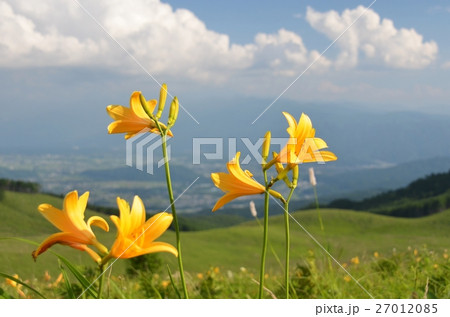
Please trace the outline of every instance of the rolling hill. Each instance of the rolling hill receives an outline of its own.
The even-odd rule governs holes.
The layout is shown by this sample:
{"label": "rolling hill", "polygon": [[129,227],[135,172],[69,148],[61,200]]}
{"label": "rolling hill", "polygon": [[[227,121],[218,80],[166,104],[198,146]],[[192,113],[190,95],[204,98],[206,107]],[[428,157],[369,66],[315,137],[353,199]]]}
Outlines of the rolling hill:
{"label": "rolling hill", "polygon": [[[390,255],[394,250],[405,250],[408,246],[415,247],[426,245],[431,249],[439,252],[450,246],[450,209],[428,217],[412,219],[396,218],[348,210],[324,209],[322,214],[326,231],[325,235],[321,233],[315,210],[294,212],[291,227],[292,246],[291,251],[292,265],[301,262],[310,250],[316,250],[317,254],[322,254],[318,247],[304,231],[299,224],[307,230],[341,262],[345,262],[356,255],[362,258],[369,256],[375,251]],[[232,227],[188,232],[182,232],[183,257],[186,270],[191,274],[209,269],[212,265],[225,269],[236,270],[245,266],[250,271],[256,272],[258,268],[262,230],[255,221],[248,221]],[[62,199],[56,197],[40,194],[17,193],[6,191],[3,199],[0,203],[0,237],[20,237],[40,242],[50,234],[57,231],[35,210],[38,205],[45,202],[58,206],[62,206]],[[39,257],[35,264],[30,255],[34,247],[17,241],[0,239],[0,271],[10,274],[16,273],[27,278],[43,276],[46,269],[52,274],[57,274],[57,259],[48,252]],[[284,233],[282,216],[272,216],[270,220],[270,243],[281,258],[283,255]],[[63,246],[56,246],[54,250],[70,258],[74,263],[83,264],[89,267],[95,267],[86,254]],[[98,239],[110,246],[115,236],[114,227],[110,222],[112,233],[106,234],[97,229]],[[269,272],[279,271],[280,269],[273,255],[269,251],[267,264]],[[168,254],[163,254],[162,259],[170,263],[172,270],[176,271],[176,259]],[[123,272],[127,260],[119,260],[114,265],[114,273]],[[161,240],[174,243],[175,238],[174,232],[167,232]],[[217,215],[226,215],[227,210],[222,210],[210,215],[211,219]],[[87,210],[85,215],[89,216],[97,213]]]}

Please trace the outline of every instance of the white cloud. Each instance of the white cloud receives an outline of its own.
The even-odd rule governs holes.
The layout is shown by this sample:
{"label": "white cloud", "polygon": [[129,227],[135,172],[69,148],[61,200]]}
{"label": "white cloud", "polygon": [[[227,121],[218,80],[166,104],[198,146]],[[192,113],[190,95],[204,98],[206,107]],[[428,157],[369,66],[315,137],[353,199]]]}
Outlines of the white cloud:
{"label": "white cloud", "polygon": [[[191,78],[202,81],[222,81],[240,70],[258,71],[287,76],[296,75],[318,56],[318,52],[306,49],[300,36],[292,32],[282,29],[274,34],[256,34],[254,42],[244,45],[232,44],[228,35],[209,30],[203,22],[190,11],[185,9],[174,10],[171,6],[156,0],[137,0],[133,1],[111,0],[101,0],[85,4],[86,7],[105,29],[153,74],[167,74]],[[0,1],[0,51],[0,66],[9,67],[80,65],[111,67],[123,72],[133,72],[140,71],[116,44],[108,38],[92,20],[72,1],[49,0],[31,4],[27,0]],[[324,69],[331,63],[323,58],[314,69]]]}
{"label": "white cloud", "polygon": [[346,32],[336,43],[341,50],[334,65],[339,68],[345,68],[354,67],[358,64],[360,53],[363,53],[367,59],[395,68],[418,69],[426,67],[435,60],[438,50],[437,44],[433,41],[423,42],[423,36],[419,34],[413,29],[395,28],[393,21],[389,19],[385,19],[381,20],[379,15],[374,11],[369,8],[365,14],[362,13],[367,9],[362,6],[359,6],[354,10],[346,9],[340,14],[334,10],[322,13],[308,7],[306,15],[306,19],[313,28],[320,32],[325,34],[330,40],[334,40],[354,21],[362,14],[358,21],[351,27]]}
{"label": "white cloud", "polygon": [[25,16],[14,12],[12,6],[5,2],[0,2],[0,34],[3,34],[0,38],[0,65],[8,67],[54,65],[58,66],[63,65],[70,65],[84,63],[83,56],[92,56],[100,53],[102,49],[102,41],[98,42],[88,39],[83,41],[73,36],[64,36],[58,32],[56,26],[48,29],[46,33],[40,32],[33,21]]}
{"label": "white cloud", "polygon": [[[364,54],[368,60],[374,60],[396,68],[422,68],[434,61],[438,46],[433,42],[423,42],[422,36],[412,29],[396,29],[390,19],[381,20],[377,13],[371,10],[337,42],[341,50],[336,60],[332,61],[320,55],[319,51],[307,49],[300,35],[283,28],[272,34],[258,33],[252,42],[243,45],[231,43],[228,35],[210,30],[203,22],[190,11],[185,9],[174,10],[170,5],[156,0],[100,0],[82,2],[100,24],[140,62],[151,73],[159,77],[168,75],[208,82],[222,82],[236,75],[245,79],[282,76],[291,80],[315,62],[308,72],[321,72],[329,69],[334,64],[337,68],[357,66],[359,54]],[[61,66],[90,66],[107,68],[124,73],[139,73],[143,71],[116,45],[74,1],[49,0],[38,2],[26,0],[0,0],[0,67]],[[325,34],[334,40],[365,8],[359,7],[353,10],[345,10],[342,14],[332,11],[321,13],[308,8],[306,18],[313,28]]]}
{"label": "white cloud", "polygon": [[[299,74],[307,67],[319,56],[319,52],[314,50],[309,52],[306,48],[301,37],[295,33],[284,29],[280,29],[277,34],[270,34],[260,33],[255,36],[255,65],[267,65],[278,75],[291,76],[295,76]],[[329,67],[331,63],[328,59],[322,57],[313,64],[312,68],[318,70],[323,70]]]}

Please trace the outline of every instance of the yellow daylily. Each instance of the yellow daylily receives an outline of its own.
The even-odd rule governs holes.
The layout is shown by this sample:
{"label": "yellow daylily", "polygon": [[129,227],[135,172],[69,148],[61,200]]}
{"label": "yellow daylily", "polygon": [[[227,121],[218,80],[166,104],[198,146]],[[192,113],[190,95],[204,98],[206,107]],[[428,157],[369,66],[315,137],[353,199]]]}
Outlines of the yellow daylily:
{"label": "yellow daylily", "polygon": [[[108,113],[115,121],[108,125],[108,133],[112,134],[121,133],[126,133],[125,138],[126,140],[140,133],[147,132],[159,134],[160,133],[154,120],[150,118],[148,114],[145,111],[141,102],[141,92],[135,90],[130,97],[130,108],[119,105],[109,105],[106,109]],[[151,100],[146,100],[146,105],[152,114],[157,104],[157,100],[153,99]],[[168,128],[164,124],[160,123],[161,128],[164,129]],[[166,135],[173,136],[170,130]]]}
{"label": "yellow daylily", "polygon": [[338,160],[335,154],[329,151],[320,151],[323,149],[328,147],[325,141],[320,138],[315,138],[315,130],[312,126],[312,123],[309,117],[303,112],[297,124],[296,119],[290,114],[284,111],[283,114],[287,119],[289,126],[287,129],[290,138],[287,144],[280,152],[277,158],[278,162],[291,164],[289,165],[313,162],[321,162]]}
{"label": "yellow daylily", "polygon": [[159,213],[155,215],[146,221],[146,214],[144,205],[141,199],[135,195],[131,210],[128,203],[124,200],[117,197],[117,202],[120,212],[120,218],[114,215],[110,217],[117,228],[117,236],[108,257],[120,258],[124,259],[139,256],[145,254],[159,252],[168,252],[178,256],[177,249],[168,243],[160,242],[154,242],[154,240],[161,236],[169,227],[173,219],[172,215],[165,212]]}
{"label": "yellow daylily", "polygon": [[[249,195],[261,194],[265,192],[265,187],[252,178],[253,176],[251,172],[247,170],[243,171],[240,166],[239,162],[240,152],[237,152],[235,157],[231,161],[227,163],[227,169],[229,173],[212,173],[211,177],[216,187],[217,187],[226,193],[219,199],[212,210],[215,211],[231,201],[239,197]],[[269,188],[269,193],[276,198],[282,198],[281,194]]]}
{"label": "yellow daylily", "polygon": [[109,227],[107,223],[103,218],[96,216],[90,217],[86,223],[84,220],[84,215],[89,195],[89,191],[78,197],[78,191],[73,191],[68,193],[65,197],[63,205],[63,210],[58,209],[49,204],[43,204],[39,205],[38,209],[43,216],[61,231],[52,235],[42,242],[40,246],[32,253],[33,258],[35,259],[49,248],[55,244],[61,244],[69,246],[79,250],[85,251],[97,262],[101,259],[93,250],[87,247],[87,245],[93,245],[102,253],[107,253],[107,249],[97,240],[90,226],[95,226],[99,227],[105,231],[109,231]]}

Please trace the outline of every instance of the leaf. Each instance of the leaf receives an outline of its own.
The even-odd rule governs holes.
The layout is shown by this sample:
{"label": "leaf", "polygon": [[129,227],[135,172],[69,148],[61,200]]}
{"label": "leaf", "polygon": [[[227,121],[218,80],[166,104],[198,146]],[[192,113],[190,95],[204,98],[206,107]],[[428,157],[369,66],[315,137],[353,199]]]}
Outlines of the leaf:
{"label": "leaf", "polygon": [[52,251],[49,252],[51,252],[60,259],[74,276],[80,283],[84,289],[82,293],[79,297],[85,293],[87,293],[95,298],[97,298],[97,292],[95,292],[92,288],[93,285],[95,281],[91,283],[86,279],[83,275],[69,260],[62,256]]}
{"label": "leaf", "polygon": [[2,276],[18,283],[29,289],[44,299],[46,299],[47,298],[38,291],[32,287],[30,286],[26,283],[10,275],[0,272],[0,276]]}
{"label": "leaf", "polygon": [[67,274],[60,260],[58,260],[59,266],[60,269],[63,277],[66,288],[69,298],[74,299],[76,298],[75,293],[74,295],[73,289]]}

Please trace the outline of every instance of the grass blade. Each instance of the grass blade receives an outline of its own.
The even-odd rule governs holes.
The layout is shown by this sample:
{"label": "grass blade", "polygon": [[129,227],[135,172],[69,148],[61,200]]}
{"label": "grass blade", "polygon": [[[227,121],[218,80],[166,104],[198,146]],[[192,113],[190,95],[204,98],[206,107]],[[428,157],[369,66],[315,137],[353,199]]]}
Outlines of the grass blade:
{"label": "grass blade", "polygon": [[173,279],[169,265],[167,265],[167,268],[168,272],[172,287],[174,288],[174,290],[176,293],[179,299],[183,298],[181,296],[181,295],[176,287],[176,286]]}

